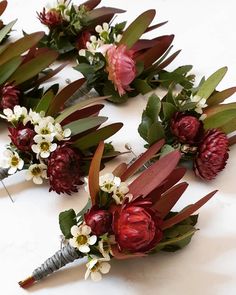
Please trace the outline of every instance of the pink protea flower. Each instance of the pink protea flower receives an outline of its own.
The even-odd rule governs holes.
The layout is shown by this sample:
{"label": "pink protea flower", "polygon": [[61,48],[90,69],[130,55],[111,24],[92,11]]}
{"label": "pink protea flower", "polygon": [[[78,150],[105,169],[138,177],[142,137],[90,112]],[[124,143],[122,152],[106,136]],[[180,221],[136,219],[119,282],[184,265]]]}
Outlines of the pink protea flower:
{"label": "pink protea flower", "polygon": [[43,8],[43,11],[39,13],[36,14],[38,14],[38,18],[42,24],[43,24],[49,27],[55,27],[61,24],[62,22],[62,18],[60,13],[54,9],[52,9],[46,12],[46,10],[47,9]]}
{"label": "pink protea flower", "polygon": [[15,86],[8,83],[2,87],[1,92],[0,105],[0,109],[4,109],[8,108],[13,109],[14,107],[15,106],[19,104],[19,98],[20,92]]}
{"label": "pink protea flower", "polygon": [[133,59],[133,53],[132,51],[127,49],[128,48],[124,45],[120,45],[122,46],[114,46],[110,47],[107,51],[107,67],[106,69],[108,73],[108,79],[112,81],[114,85],[120,96],[124,95],[127,91],[131,90],[130,85],[131,82],[135,79],[136,73],[135,62]]}

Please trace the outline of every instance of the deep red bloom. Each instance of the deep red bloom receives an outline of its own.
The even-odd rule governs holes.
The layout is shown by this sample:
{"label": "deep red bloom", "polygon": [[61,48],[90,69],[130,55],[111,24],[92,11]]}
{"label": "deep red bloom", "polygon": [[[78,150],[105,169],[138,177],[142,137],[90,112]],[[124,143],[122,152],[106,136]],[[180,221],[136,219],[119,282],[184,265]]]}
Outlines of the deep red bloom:
{"label": "deep red bloom", "polygon": [[12,109],[15,107],[13,106],[19,105],[19,99],[20,91],[13,85],[8,83],[4,85],[1,90],[1,99],[0,108],[3,109],[9,108]]}
{"label": "deep red bloom", "polygon": [[199,147],[198,153],[194,163],[194,168],[195,174],[199,176],[205,180],[210,180],[214,179],[219,172],[225,168],[228,157],[228,151],[229,143],[226,134],[216,129],[209,129],[206,133]]}
{"label": "deep red bloom", "polygon": [[163,236],[163,234],[160,228],[162,221],[157,212],[151,208],[152,202],[143,200],[139,201],[133,202],[120,209],[120,212],[116,211],[114,214],[113,226],[113,230],[115,234],[116,241],[121,251],[138,252],[147,252],[151,250],[159,243]]}
{"label": "deep red bloom", "polygon": [[171,120],[170,126],[171,132],[178,140],[179,142],[184,143],[193,144],[197,142],[201,139],[201,137],[203,134],[203,125],[201,121],[195,117],[190,115],[186,115],[182,113],[177,112]]}
{"label": "deep red bloom", "polygon": [[71,147],[65,145],[63,146],[58,146],[56,150],[52,152],[48,160],[47,166],[48,164],[47,174],[50,184],[50,191],[56,191],[58,194],[63,193],[71,194],[73,192],[78,192],[77,186],[81,184],[80,175],[80,156],[77,150]]}
{"label": "deep red bloom", "polygon": [[109,232],[111,229],[112,219],[112,215],[109,211],[100,209],[98,208],[92,207],[84,216],[85,223],[89,226],[91,227],[92,233],[98,236],[104,235],[104,234]]}
{"label": "deep red bloom", "polygon": [[47,9],[43,8],[43,11],[39,13],[36,14],[38,14],[38,18],[42,24],[43,24],[49,27],[55,27],[61,24],[63,20],[62,19],[61,14],[57,11],[53,9],[50,10],[46,12],[46,10]]}
{"label": "deep red bloom", "polygon": [[35,135],[36,134],[33,128],[29,125],[27,124],[25,127],[22,123],[15,128],[13,127],[9,127],[8,129],[10,133],[9,137],[10,137],[12,142],[19,150],[24,152],[29,151],[31,151],[31,147],[33,143],[34,143],[33,138]]}

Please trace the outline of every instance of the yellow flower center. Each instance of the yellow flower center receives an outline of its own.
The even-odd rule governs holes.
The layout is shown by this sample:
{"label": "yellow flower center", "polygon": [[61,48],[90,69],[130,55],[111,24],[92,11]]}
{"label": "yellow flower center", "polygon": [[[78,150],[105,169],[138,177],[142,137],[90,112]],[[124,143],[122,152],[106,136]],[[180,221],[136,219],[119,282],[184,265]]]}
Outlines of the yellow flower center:
{"label": "yellow flower center", "polygon": [[76,240],[77,240],[77,243],[81,245],[82,245],[86,244],[88,240],[86,236],[84,235],[79,235]]}
{"label": "yellow flower center", "polygon": [[50,134],[50,132],[47,128],[43,128],[42,130],[41,128],[41,134],[45,135]]}
{"label": "yellow flower center", "polygon": [[40,149],[43,151],[48,151],[50,146],[48,142],[42,142],[40,145]]}
{"label": "yellow flower center", "polygon": [[11,166],[18,166],[19,162],[19,158],[15,156],[14,155],[11,159]]}
{"label": "yellow flower center", "polygon": [[98,262],[91,268],[91,272],[97,272],[99,269],[100,263]]}
{"label": "yellow flower center", "polygon": [[113,186],[114,185],[111,181],[110,183],[105,183],[104,186],[107,190],[110,190]]}
{"label": "yellow flower center", "polygon": [[35,176],[37,176],[41,174],[41,169],[38,167],[36,167],[32,169],[31,173]]}

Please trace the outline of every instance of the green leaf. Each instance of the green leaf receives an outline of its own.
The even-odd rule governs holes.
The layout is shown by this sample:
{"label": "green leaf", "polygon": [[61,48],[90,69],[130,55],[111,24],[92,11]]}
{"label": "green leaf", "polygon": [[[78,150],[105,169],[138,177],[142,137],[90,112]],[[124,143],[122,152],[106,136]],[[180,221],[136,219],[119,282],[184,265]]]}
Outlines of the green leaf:
{"label": "green leaf", "polygon": [[[203,121],[204,123],[204,127],[205,129],[218,128],[225,125],[231,121],[232,120],[236,118],[236,109],[228,109],[230,110],[225,110],[223,111],[208,117]],[[236,130],[236,127],[235,128]]]}
{"label": "green leaf", "polygon": [[164,129],[161,124],[160,122],[156,122],[154,123],[153,123],[150,127],[148,131],[148,141],[149,145],[151,145],[161,139],[165,138],[165,133]]}
{"label": "green leaf", "polygon": [[154,123],[158,121],[158,117],[161,109],[161,103],[160,99],[156,94],[152,94],[148,99],[148,102],[145,111],[145,115],[150,118],[152,123]]}
{"label": "green leaf", "polygon": [[0,44],[2,41],[11,30],[14,25],[15,24],[17,20],[15,20],[11,22],[3,27],[0,31]]}
{"label": "green leaf", "polygon": [[71,233],[70,231],[72,226],[77,224],[76,219],[76,214],[74,210],[72,209],[65,211],[60,213],[59,216],[59,222],[60,228],[62,232],[66,239],[68,239],[72,237]]}
{"label": "green leaf", "polygon": [[144,140],[148,142],[148,132],[152,123],[150,118],[146,116],[146,112],[144,110],[142,117],[142,122],[140,124],[138,128],[138,131],[140,135]]}
{"label": "green leaf", "polygon": [[55,51],[51,51],[51,50],[46,53],[43,53],[36,56],[36,57],[20,66],[10,78],[10,81],[14,81],[14,85],[18,85],[32,78],[38,74],[56,60],[59,54]]}
{"label": "green leaf", "polygon": [[[193,227],[189,227],[189,231],[183,234],[181,234],[176,237],[171,238],[159,243],[154,250],[154,252],[160,251],[164,251],[173,252],[177,250],[181,249],[186,246],[190,242],[192,237],[197,230]],[[173,230],[176,231],[172,234],[174,234],[178,231],[175,228],[171,230]],[[187,226],[186,228],[188,228]],[[170,233],[169,234],[170,236]]]}
{"label": "green leaf", "polygon": [[44,36],[44,32],[38,32],[34,33],[27,35],[11,44],[7,47],[7,50],[3,51],[0,56],[0,65],[8,61],[14,57],[18,56],[26,51],[30,48],[37,44],[42,37]]}
{"label": "green leaf", "polygon": [[225,75],[227,71],[227,67],[222,67],[224,68],[221,68],[214,73],[202,84],[200,88],[196,94],[196,96],[203,98],[208,99]]}
{"label": "green leaf", "polygon": [[36,110],[34,111],[39,113],[41,111],[45,111],[43,112],[47,113],[47,111],[54,96],[54,92],[51,90],[50,90],[46,92],[40,100],[38,104],[35,109]]}
{"label": "green leaf", "polygon": [[151,86],[149,84],[147,80],[137,79],[135,79],[132,83],[132,87],[136,89],[139,93],[144,94],[145,94],[153,90]]}
{"label": "green leaf", "polygon": [[233,119],[229,121],[225,124],[220,126],[220,128],[219,129],[225,133],[228,134],[236,130],[236,118]]}
{"label": "green leaf", "polygon": [[214,94],[210,96],[207,101],[207,105],[209,106],[213,106],[221,103],[225,101],[224,100],[233,95],[236,91],[236,87],[233,87],[226,89],[220,92],[212,93]]}
{"label": "green leaf", "polygon": [[100,141],[102,141],[108,138],[120,130],[120,128],[124,125],[121,123],[115,123],[110,125],[109,125],[92,132],[91,133],[84,136],[76,141],[73,145],[81,150],[84,150],[97,145]]}
{"label": "green leaf", "polygon": [[130,48],[136,43],[149,26],[154,18],[155,16],[155,10],[147,10],[136,18],[128,27],[124,32],[121,40],[119,44],[123,44]]}
{"label": "green leaf", "polygon": [[163,116],[165,121],[169,121],[177,111],[177,108],[172,104],[167,102],[163,102],[162,105]]}
{"label": "green leaf", "polygon": [[101,117],[90,117],[81,119],[70,123],[62,127],[65,129],[68,128],[71,130],[73,136],[77,135],[88,130],[99,126],[103,123],[108,119],[107,117],[103,117],[99,116]]}
{"label": "green leaf", "polygon": [[22,58],[20,57],[15,57],[13,58],[7,62],[0,66],[0,84],[1,84],[5,83],[10,76],[14,73],[21,63],[22,62]]}

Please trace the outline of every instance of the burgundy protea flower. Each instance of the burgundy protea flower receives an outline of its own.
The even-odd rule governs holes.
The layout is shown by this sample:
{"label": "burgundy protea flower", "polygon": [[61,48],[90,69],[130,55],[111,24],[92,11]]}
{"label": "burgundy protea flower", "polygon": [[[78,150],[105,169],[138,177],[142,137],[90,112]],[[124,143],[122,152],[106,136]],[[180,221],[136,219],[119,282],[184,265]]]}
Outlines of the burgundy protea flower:
{"label": "burgundy protea flower", "polygon": [[54,9],[52,9],[46,12],[46,10],[47,9],[43,8],[43,11],[39,13],[37,13],[39,19],[41,23],[49,27],[49,28],[54,27],[55,27],[61,24],[63,20],[62,19],[60,12]]}
{"label": "burgundy protea flower", "polygon": [[100,209],[95,207],[92,207],[84,216],[85,223],[89,226],[91,227],[92,233],[98,236],[104,235],[104,234],[109,232],[111,229],[112,218],[112,214],[109,211]]}
{"label": "burgundy protea flower", "polygon": [[80,155],[76,149],[65,145],[62,146],[58,146],[56,150],[52,152],[48,160],[47,166],[48,164],[47,174],[50,184],[50,191],[56,191],[58,194],[63,193],[71,194],[73,192],[78,192],[77,186],[81,184],[80,175]]}
{"label": "burgundy protea flower", "polygon": [[203,125],[201,121],[195,117],[190,115],[186,115],[182,113],[178,112],[177,112],[172,119],[170,125],[170,129],[172,134],[177,138],[179,142],[184,143],[193,144],[197,142],[201,139],[201,137],[203,134]]}
{"label": "burgundy protea flower", "polygon": [[9,127],[8,129],[10,133],[9,137],[10,137],[12,142],[19,150],[24,152],[29,151],[31,151],[31,147],[33,143],[34,143],[33,138],[35,135],[36,134],[32,126],[29,125],[31,124],[27,124],[25,127],[22,123],[15,128],[13,127]]}
{"label": "burgundy protea flower", "polygon": [[195,174],[205,180],[211,180],[215,178],[217,174],[225,168],[228,157],[228,151],[229,143],[226,134],[216,129],[211,129],[206,132],[204,137],[199,147],[198,153],[195,160],[194,164],[194,168]]}
{"label": "burgundy protea flower", "polygon": [[113,226],[113,230],[115,234],[115,238],[121,251],[138,252],[147,252],[151,250],[159,243],[163,236],[163,234],[160,228],[162,221],[157,212],[151,208],[152,202],[145,200],[141,200],[130,203],[121,209],[119,213],[117,210],[114,214]]}
{"label": "burgundy protea flower", "polygon": [[1,90],[1,101],[0,105],[1,109],[5,109],[8,108],[12,109],[15,107],[13,106],[19,105],[19,99],[20,91],[13,85],[8,83],[4,85]]}

